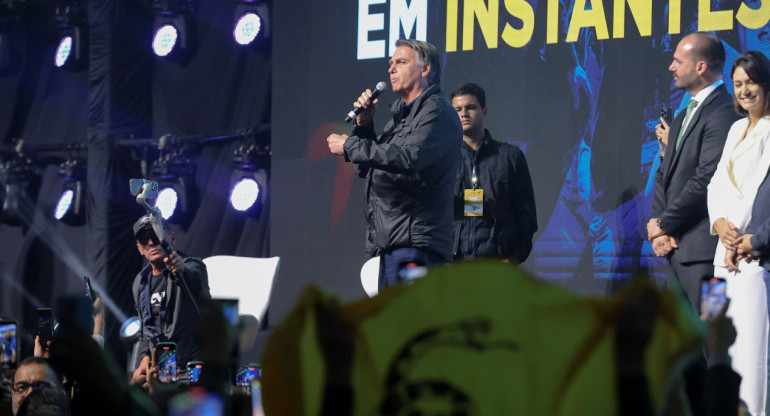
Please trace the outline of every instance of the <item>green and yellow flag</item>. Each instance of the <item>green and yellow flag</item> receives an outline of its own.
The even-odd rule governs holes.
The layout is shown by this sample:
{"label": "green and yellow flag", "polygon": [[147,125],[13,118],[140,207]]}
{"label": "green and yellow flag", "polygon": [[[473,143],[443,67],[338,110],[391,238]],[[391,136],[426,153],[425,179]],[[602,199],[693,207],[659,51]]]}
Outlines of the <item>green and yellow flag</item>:
{"label": "green and yellow flag", "polygon": [[[482,415],[616,415],[615,329],[630,299],[642,289],[636,284],[611,299],[588,299],[531,277],[518,268],[503,263],[482,261],[435,267],[416,283],[383,290],[378,296],[340,307],[336,310],[344,325],[317,317],[319,309],[337,308],[335,300],[315,287],[306,288],[292,312],[274,331],[263,357],[263,398],[267,415],[320,415],[329,364],[329,372],[346,371],[349,375],[330,374],[332,379],[349,379],[355,415],[457,414]],[[705,329],[687,302],[671,291],[656,291],[658,310],[646,357],[646,366],[653,405],[659,407],[676,367],[699,350]],[[338,366],[340,356],[329,350],[329,345],[342,345],[351,344],[352,354],[344,347],[338,353],[352,355],[350,365]]]}

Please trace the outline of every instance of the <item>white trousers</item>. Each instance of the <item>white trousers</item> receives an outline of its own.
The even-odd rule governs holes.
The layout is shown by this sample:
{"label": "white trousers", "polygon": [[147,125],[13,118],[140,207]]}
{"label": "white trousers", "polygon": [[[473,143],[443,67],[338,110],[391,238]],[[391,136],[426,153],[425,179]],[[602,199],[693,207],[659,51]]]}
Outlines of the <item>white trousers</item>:
{"label": "white trousers", "polygon": [[751,415],[767,416],[770,412],[767,407],[768,385],[768,340],[769,332],[767,289],[764,279],[764,270],[756,261],[748,263],[742,260],[739,264],[740,272],[728,273],[725,267],[715,266],[715,276],[723,278],[727,281],[726,295],[732,300],[727,314],[733,321],[737,334],[736,341],[729,350],[733,369],[741,376],[740,397],[747,405]]}

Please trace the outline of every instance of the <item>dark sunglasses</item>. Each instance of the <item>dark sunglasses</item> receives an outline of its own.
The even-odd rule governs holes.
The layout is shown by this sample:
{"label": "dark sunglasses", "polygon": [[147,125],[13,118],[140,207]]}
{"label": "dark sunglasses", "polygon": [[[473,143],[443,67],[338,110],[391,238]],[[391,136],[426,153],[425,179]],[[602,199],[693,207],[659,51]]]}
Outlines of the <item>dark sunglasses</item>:
{"label": "dark sunglasses", "polygon": [[136,239],[140,244],[144,246],[148,244],[151,239],[155,245],[159,244],[158,238],[153,231],[147,230],[142,230],[136,235]]}

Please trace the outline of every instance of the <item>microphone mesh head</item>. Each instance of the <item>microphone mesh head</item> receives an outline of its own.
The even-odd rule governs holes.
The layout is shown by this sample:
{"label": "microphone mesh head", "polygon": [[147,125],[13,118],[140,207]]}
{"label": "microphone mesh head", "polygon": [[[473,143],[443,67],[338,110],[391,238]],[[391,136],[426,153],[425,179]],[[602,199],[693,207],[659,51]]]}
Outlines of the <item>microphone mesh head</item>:
{"label": "microphone mesh head", "polygon": [[385,89],[387,85],[385,82],[381,81],[376,84],[376,90],[383,92]]}

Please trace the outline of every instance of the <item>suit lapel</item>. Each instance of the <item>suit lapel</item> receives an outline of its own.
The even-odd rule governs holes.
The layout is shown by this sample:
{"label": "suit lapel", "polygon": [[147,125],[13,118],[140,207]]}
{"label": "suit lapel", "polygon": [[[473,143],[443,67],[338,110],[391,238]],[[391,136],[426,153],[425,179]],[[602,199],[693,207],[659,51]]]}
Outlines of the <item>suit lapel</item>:
{"label": "suit lapel", "polygon": [[668,185],[675,163],[678,158],[680,151],[676,151],[676,139],[679,133],[685,115],[684,111],[681,111],[674,120],[670,128],[669,133],[668,143],[666,147],[667,162],[664,167],[665,168],[664,172],[665,184]]}
{"label": "suit lapel", "polygon": [[[667,185],[676,165],[685,146],[687,139],[697,125],[700,119],[711,103],[721,94],[727,92],[723,83],[710,93],[703,102],[698,107],[694,114],[691,115],[691,119],[682,137],[680,148],[678,151],[674,150],[672,159],[668,165],[665,174],[666,183]],[[667,151],[676,148],[676,139],[678,135],[685,117],[685,110],[682,110],[675,120],[669,134],[669,142]]]}

